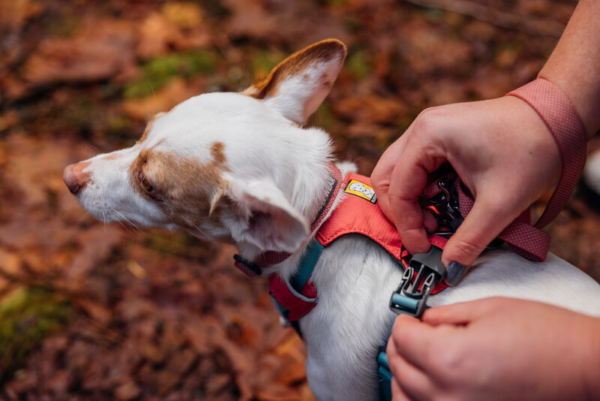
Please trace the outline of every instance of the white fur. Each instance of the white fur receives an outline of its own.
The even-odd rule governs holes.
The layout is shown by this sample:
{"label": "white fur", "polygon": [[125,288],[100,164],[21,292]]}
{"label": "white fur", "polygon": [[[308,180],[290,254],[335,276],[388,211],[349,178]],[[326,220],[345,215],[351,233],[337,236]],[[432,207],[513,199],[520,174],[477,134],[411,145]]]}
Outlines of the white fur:
{"label": "white fur", "polygon": [[[288,260],[269,269],[266,273],[276,273],[287,279],[293,274],[308,238],[308,223],[314,219],[329,189],[327,163],[332,158],[329,136],[317,128],[301,129],[289,120],[302,120],[324,93],[315,87],[321,79],[319,75],[339,70],[338,66],[313,66],[307,71],[308,77],[291,77],[280,85],[278,94],[261,101],[240,94],[224,93],[206,94],[189,99],[155,121],[146,141],[129,149],[93,158],[88,169],[92,181],[77,197],[85,209],[103,221],[130,220],[141,225],[177,228],[157,206],[134,191],[129,176],[129,166],[143,148],[194,158],[204,165],[211,161],[210,146],[216,142],[223,142],[227,168],[222,177],[227,184],[226,192],[241,207],[223,211],[220,223],[199,227],[193,234],[206,238],[234,238],[243,257],[251,259],[264,250],[283,250],[295,252]],[[376,244],[358,235],[348,235],[336,241],[324,250],[312,277],[319,294],[319,302],[315,309],[300,321],[308,352],[306,365],[310,387],[318,400],[377,400],[376,356],[378,347],[386,343],[395,315],[388,309],[389,297],[400,281],[401,272],[396,263]],[[600,316],[600,286],[575,267],[552,255],[543,263],[532,263],[505,249],[485,253],[459,287],[448,289],[430,298],[429,304],[433,306],[499,295],[543,301],[592,315]],[[254,210],[265,210],[270,218],[265,221],[269,234],[262,238],[249,238],[248,221]],[[340,165],[344,173],[357,169],[351,162]]]}

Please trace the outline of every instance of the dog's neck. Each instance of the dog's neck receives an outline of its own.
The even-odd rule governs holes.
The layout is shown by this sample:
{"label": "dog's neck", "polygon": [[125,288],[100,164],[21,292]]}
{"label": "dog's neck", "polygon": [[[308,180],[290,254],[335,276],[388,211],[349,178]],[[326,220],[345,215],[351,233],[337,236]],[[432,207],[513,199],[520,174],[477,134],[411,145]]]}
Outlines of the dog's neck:
{"label": "dog's neck", "polygon": [[[271,170],[271,178],[297,211],[301,213],[309,224],[315,221],[324,204],[328,201],[332,186],[331,174],[329,165],[333,157],[330,140],[328,134],[317,128],[302,129],[293,127],[287,135],[285,143],[278,144],[281,148],[276,157],[278,168]],[[276,271],[283,276],[288,276],[294,273],[299,258],[313,234],[312,232],[301,247],[282,263],[264,270],[266,275]],[[260,249],[248,243],[238,243],[237,246],[243,258],[252,261],[267,250]],[[344,170],[352,169],[349,163]],[[327,214],[331,213],[332,207]],[[342,171],[343,175],[347,171]],[[285,150],[289,147],[290,151]]]}

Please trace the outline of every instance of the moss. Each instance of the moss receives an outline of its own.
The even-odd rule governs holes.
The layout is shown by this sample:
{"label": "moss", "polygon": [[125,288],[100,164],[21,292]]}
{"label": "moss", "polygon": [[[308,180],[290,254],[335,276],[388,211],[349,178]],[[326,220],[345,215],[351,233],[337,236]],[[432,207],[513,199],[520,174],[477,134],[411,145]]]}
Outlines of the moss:
{"label": "moss", "polygon": [[323,103],[319,107],[311,117],[308,125],[313,125],[321,128],[328,132],[334,130],[336,126],[340,123],[338,119],[331,108],[330,104],[327,100]]}
{"label": "moss", "polygon": [[254,55],[251,61],[252,70],[254,77],[261,76],[265,76],[281,61],[286,57],[281,52],[273,51],[260,51]]}
{"label": "moss", "polygon": [[200,51],[169,55],[153,59],[145,63],[142,67],[143,77],[127,84],[124,91],[124,97],[129,99],[145,97],[150,95],[155,91],[163,87],[173,78],[177,76],[185,79],[189,79],[198,75],[209,74],[215,71],[217,63],[217,57],[215,52],[211,51]]}
{"label": "moss", "polygon": [[89,129],[94,121],[95,106],[94,102],[89,99],[83,98],[78,98],[77,101],[72,101],[60,112],[62,121],[64,121],[65,125],[69,127],[81,129]]}
{"label": "moss", "polygon": [[431,22],[439,22],[443,20],[445,14],[443,10],[436,8],[427,8],[423,10],[423,14],[426,20],[430,21]]}
{"label": "moss", "polygon": [[58,19],[54,19],[50,18],[46,24],[45,28],[48,36],[59,37],[73,37],[78,30],[80,29],[81,25],[81,19],[73,16],[69,16]]}
{"label": "moss", "polygon": [[11,377],[15,370],[23,366],[27,353],[40,343],[45,337],[55,332],[68,322],[71,311],[70,304],[59,296],[41,288],[34,288],[22,287],[13,291],[0,302],[0,384],[4,382]]}
{"label": "moss", "polygon": [[367,77],[371,74],[372,70],[372,64],[367,55],[365,51],[361,50],[357,50],[359,51],[352,52],[346,63],[346,69],[357,79],[363,79]]}
{"label": "moss", "polygon": [[343,23],[344,27],[350,32],[353,33],[357,33],[364,28],[364,25],[362,21],[356,16],[352,15],[349,15],[344,18]]}
{"label": "moss", "polygon": [[186,252],[187,248],[193,247],[198,244],[199,240],[183,231],[170,232],[161,230],[152,233],[149,237],[150,242],[149,242],[148,247],[152,249],[156,252],[162,255],[181,255]]}

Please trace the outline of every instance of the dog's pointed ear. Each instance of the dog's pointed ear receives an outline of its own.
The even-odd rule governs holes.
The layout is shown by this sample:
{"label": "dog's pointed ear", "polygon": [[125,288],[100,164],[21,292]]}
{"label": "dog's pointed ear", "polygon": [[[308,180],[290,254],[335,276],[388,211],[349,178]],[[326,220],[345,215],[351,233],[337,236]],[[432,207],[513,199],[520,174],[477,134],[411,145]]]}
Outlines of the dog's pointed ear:
{"label": "dog's pointed ear", "polygon": [[283,194],[274,184],[267,181],[246,181],[228,178],[224,194],[228,201],[232,215],[231,221],[226,222],[230,229],[232,237],[238,243],[244,242],[252,244],[262,251],[282,251],[292,253],[296,251],[309,236],[309,223],[299,212],[295,210]]}
{"label": "dog's pointed ear", "polygon": [[327,39],[312,45],[292,55],[277,65],[266,78],[254,84],[242,93],[263,100],[271,107],[277,110],[285,117],[299,124],[303,124],[322,102],[329,92],[343,64],[346,54],[346,46],[341,42],[334,39]]}

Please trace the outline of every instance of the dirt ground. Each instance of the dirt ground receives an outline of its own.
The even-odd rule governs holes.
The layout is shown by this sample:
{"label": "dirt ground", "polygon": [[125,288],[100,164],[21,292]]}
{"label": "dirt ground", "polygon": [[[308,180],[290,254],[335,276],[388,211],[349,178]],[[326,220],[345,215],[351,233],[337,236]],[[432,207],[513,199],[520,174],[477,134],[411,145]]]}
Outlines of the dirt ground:
{"label": "dirt ground", "polygon": [[[294,51],[324,38],[335,37],[346,43],[350,53],[331,94],[311,119],[310,125],[322,127],[332,135],[339,159],[357,162],[360,173],[368,175],[383,152],[425,107],[497,97],[533,79],[554,47],[575,6],[571,0],[309,0],[203,0],[179,2],[128,0],[0,0],[0,400],[313,400],[305,378],[303,345],[291,329],[281,328],[263,278],[249,279],[233,267],[233,247],[203,242],[184,233],[142,229],[124,224],[102,224],[86,214],[61,181],[65,165],[105,152],[132,145],[142,133],[148,116],[168,109],[191,96],[211,91],[241,91]],[[600,215],[577,195],[547,230],[553,237],[552,251],[598,279],[600,275]],[[545,204],[543,199],[533,207],[538,217]]]}

